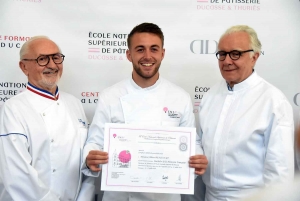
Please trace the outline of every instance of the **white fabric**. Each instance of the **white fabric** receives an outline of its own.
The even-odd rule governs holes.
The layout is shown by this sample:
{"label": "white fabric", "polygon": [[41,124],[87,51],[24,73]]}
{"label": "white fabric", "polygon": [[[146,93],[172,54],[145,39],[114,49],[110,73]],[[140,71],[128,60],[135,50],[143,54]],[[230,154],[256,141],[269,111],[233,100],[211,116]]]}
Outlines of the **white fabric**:
{"label": "white fabric", "polygon": [[293,147],[294,131],[293,114],[291,106],[283,94],[276,88],[261,78],[255,72],[244,81],[235,85],[233,91],[228,91],[226,82],[224,80],[212,87],[204,97],[200,105],[200,134],[205,155],[208,158],[209,164],[205,174],[203,176],[203,180],[206,185],[206,200],[210,201],[223,200],[230,201],[239,199],[253,193],[256,189],[267,185],[273,182],[285,182],[293,180],[294,168],[294,151]]}
{"label": "white fabric", "polygon": [[245,199],[245,200],[243,198],[243,201],[298,201],[300,200],[300,191],[299,193],[300,185],[300,179],[299,175],[296,175],[293,183],[291,184],[286,184],[272,185],[266,188],[260,190],[259,192],[252,196]]}
{"label": "white fabric", "polygon": [[[144,89],[139,87],[131,78],[120,82],[104,90],[100,95],[96,111],[89,132],[89,136],[84,151],[84,157],[85,159],[90,150],[102,150],[103,146],[104,130],[105,123],[121,123],[130,124],[153,125],[160,126],[193,127],[195,126],[195,120],[192,108],[191,100],[189,94],[177,86],[162,78],[161,78],[152,86]],[[129,192],[114,192],[106,191],[104,194],[103,200],[112,201],[134,201],[138,200],[149,201],[175,201],[180,200],[180,194],[137,193]],[[166,107],[171,111],[175,111],[179,114],[180,118],[171,118],[162,108]],[[84,173],[88,175],[98,175],[85,168]]]}
{"label": "white fabric", "polygon": [[37,200],[45,200],[54,201],[61,200],[65,201],[70,200],[75,200],[78,193],[82,197],[86,198],[80,200],[91,200],[94,192],[94,182],[93,178],[85,179],[83,183],[84,190],[78,192],[81,186],[82,174],[80,173],[81,155],[82,149],[87,137],[87,121],[80,101],[68,94],[61,92],[58,101],[48,99],[27,90],[12,98],[3,105],[0,117],[0,200],[6,201],[13,200],[17,201],[24,200],[32,201]]}

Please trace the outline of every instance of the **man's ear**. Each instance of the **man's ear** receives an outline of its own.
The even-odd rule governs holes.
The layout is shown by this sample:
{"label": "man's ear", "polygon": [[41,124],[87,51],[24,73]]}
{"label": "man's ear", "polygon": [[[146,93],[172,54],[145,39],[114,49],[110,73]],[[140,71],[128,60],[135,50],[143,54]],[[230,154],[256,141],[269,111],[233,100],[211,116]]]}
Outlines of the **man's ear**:
{"label": "man's ear", "polygon": [[165,49],[163,47],[162,56],[162,60],[164,58],[165,54]]}
{"label": "man's ear", "polygon": [[260,55],[260,54],[256,52],[256,54],[255,52],[252,57],[254,64],[256,62]]}
{"label": "man's ear", "polygon": [[20,61],[19,62],[19,66],[20,68],[27,77],[29,75],[28,66],[26,66],[24,62]]}

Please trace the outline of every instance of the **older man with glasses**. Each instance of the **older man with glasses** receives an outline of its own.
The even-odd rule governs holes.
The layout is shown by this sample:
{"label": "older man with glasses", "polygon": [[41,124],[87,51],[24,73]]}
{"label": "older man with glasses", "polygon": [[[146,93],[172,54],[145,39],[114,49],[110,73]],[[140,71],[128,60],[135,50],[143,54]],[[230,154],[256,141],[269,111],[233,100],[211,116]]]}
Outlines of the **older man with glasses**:
{"label": "older man with glasses", "polygon": [[239,200],[250,195],[258,189],[273,183],[292,181],[294,172],[294,150],[293,146],[294,132],[293,113],[292,108],[288,101],[282,92],[259,76],[254,69],[255,64],[260,55],[261,45],[256,33],[252,28],[242,25],[230,27],[220,38],[216,55],[218,60],[221,74],[224,79],[209,90],[209,91],[204,97],[200,105],[199,115],[200,127],[199,132],[201,139],[198,145],[202,147],[209,162],[207,170],[203,176],[203,180],[206,186],[206,190],[205,201],[215,201],[219,200],[230,201]]}
{"label": "older man with glasses", "polygon": [[28,79],[27,89],[21,93],[13,97],[2,106],[0,114],[0,200],[11,201],[27,200],[29,201],[38,200],[57,201],[61,200],[65,201],[70,200],[91,200],[94,195],[94,179],[85,177],[80,173],[81,157],[82,149],[87,137],[87,120],[80,101],[71,95],[58,90],[57,84],[62,74],[64,57],[59,48],[53,41],[46,37],[42,36],[32,38],[23,45],[20,51],[20,59],[19,66]]}

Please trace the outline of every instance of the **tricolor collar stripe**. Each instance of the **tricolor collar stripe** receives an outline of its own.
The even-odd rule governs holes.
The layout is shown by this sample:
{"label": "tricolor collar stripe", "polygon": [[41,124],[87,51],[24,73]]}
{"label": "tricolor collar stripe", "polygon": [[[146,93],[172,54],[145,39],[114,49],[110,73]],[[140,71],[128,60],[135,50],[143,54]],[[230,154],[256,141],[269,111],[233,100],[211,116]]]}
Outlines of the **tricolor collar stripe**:
{"label": "tricolor collar stripe", "polygon": [[54,96],[49,92],[45,90],[38,88],[32,85],[28,82],[27,89],[34,93],[35,93],[43,97],[53,100],[57,100],[59,97],[59,95],[58,86],[55,93],[55,96]]}

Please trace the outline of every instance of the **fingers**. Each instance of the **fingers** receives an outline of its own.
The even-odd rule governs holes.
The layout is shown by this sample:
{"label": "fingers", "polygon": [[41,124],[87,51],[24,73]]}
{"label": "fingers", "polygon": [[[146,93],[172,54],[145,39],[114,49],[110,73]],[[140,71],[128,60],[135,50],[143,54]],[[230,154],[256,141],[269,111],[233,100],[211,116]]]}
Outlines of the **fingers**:
{"label": "fingers", "polygon": [[96,171],[97,172],[101,170],[101,168],[99,168],[99,164],[106,164],[108,161],[108,153],[106,152],[101,151],[97,150],[94,150],[90,151],[86,158],[86,164],[88,168],[92,171]]}
{"label": "fingers", "polygon": [[194,155],[196,156],[191,156],[189,161],[189,165],[191,168],[195,168],[195,174],[200,175],[204,174],[206,170],[208,164],[208,160],[207,160],[206,156],[202,155]]}
{"label": "fingers", "polygon": [[196,168],[195,170],[195,174],[199,175],[203,175],[205,173],[206,169],[198,169]]}

